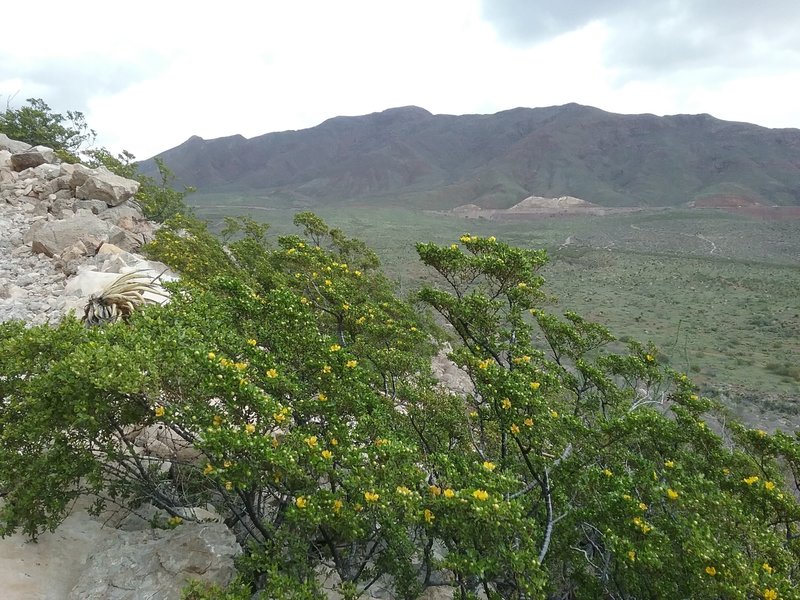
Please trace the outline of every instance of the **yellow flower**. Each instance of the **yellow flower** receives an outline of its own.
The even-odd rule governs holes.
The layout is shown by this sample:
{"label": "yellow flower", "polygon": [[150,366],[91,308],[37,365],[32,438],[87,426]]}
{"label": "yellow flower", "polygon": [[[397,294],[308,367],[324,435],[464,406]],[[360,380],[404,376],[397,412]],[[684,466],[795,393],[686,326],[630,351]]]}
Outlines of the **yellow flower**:
{"label": "yellow flower", "polygon": [[705,571],[708,575],[714,577],[717,573],[717,569],[713,566],[706,566]]}
{"label": "yellow flower", "polygon": [[524,289],[528,287],[526,283],[524,282],[519,282],[516,286],[520,289]]}
{"label": "yellow flower", "polygon": [[489,242],[496,242],[496,237],[494,236],[490,236],[488,239]]}
{"label": "yellow flower", "polygon": [[643,534],[647,534],[652,530],[652,526],[646,523],[644,520],[637,516],[632,519],[632,522],[641,530]]}
{"label": "yellow flower", "polygon": [[243,371],[247,369],[247,363],[243,362],[237,362],[233,365],[235,369],[239,371]]}
{"label": "yellow flower", "polygon": [[454,250],[456,250],[458,249],[458,245],[456,244],[451,244],[450,248]]}
{"label": "yellow flower", "polygon": [[207,358],[210,360],[215,360],[216,356],[214,352],[210,352],[207,354]]}
{"label": "yellow flower", "polygon": [[480,361],[478,364],[479,369],[481,369],[485,370],[491,363],[491,359],[487,359]]}
{"label": "yellow flower", "polygon": [[491,472],[491,471],[495,470],[496,466],[495,464],[489,461],[484,461],[482,467],[486,470]]}
{"label": "yellow flower", "polygon": [[534,381],[530,383],[530,388],[535,391],[536,390],[538,390],[540,386],[540,384],[538,381]]}
{"label": "yellow flower", "polygon": [[295,501],[295,506],[296,504],[297,508],[302,509],[306,508],[308,504],[308,500],[303,496],[298,496]]}
{"label": "yellow flower", "polygon": [[743,482],[747,484],[747,485],[751,485],[759,481],[759,477],[754,475],[743,479]]}
{"label": "yellow flower", "polygon": [[331,459],[333,455],[331,451],[326,449],[321,452],[321,456],[325,459],[327,460]]}
{"label": "yellow flower", "polygon": [[510,432],[513,434],[519,434],[520,430],[519,426],[515,424],[512,424],[510,428]]}
{"label": "yellow flower", "polygon": [[286,251],[286,253],[289,255],[294,254],[298,251],[294,248],[291,248]]}
{"label": "yellow flower", "polygon": [[435,518],[433,514],[429,509],[425,509],[423,515],[424,513],[424,518],[427,523],[430,524]]}
{"label": "yellow flower", "polygon": [[367,502],[377,502],[380,496],[376,493],[371,491],[368,491],[364,492],[364,497]]}
{"label": "yellow flower", "polygon": [[245,425],[245,429],[246,433],[250,434],[254,433],[256,428],[254,424],[250,423],[249,423]]}
{"label": "yellow flower", "polygon": [[366,317],[364,316],[360,316],[356,321],[356,323],[360,325],[362,324],[366,321]]}
{"label": "yellow flower", "polygon": [[631,562],[635,561],[636,557],[636,555],[635,551],[631,550],[627,552],[627,556],[628,558]]}
{"label": "yellow flower", "polygon": [[442,492],[441,488],[438,486],[434,485],[430,485],[429,488],[430,493],[434,496],[439,496]]}
{"label": "yellow flower", "polygon": [[757,430],[757,435],[760,437],[765,437],[767,434],[767,432],[763,430]]}
{"label": "yellow flower", "polygon": [[671,500],[675,501],[679,497],[679,493],[673,489],[669,488],[666,493],[667,493],[667,497]]}
{"label": "yellow flower", "polygon": [[469,414],[470,417],[473,418],[477,418],[478,416],[478,412],[476,411],[471,411]]}
{"label": "yellow flower", "polygon": [[332,446],[336,446],[338,445],[338,441],[336,438],[332,438],[330,441],[330,443]]}
{"label": "yellow flower", "polygon": [[762,566],[763,570],[769,574],[771,574],[774,572],[774,568],[770,566],[767,562],[766,562],[762,564]]}
{"label": "yellow flower", "polygon": [[163,406],[156,406],[154,409],[154,413],[156,417],[160,417],[164,416],[165,412],[165,410]]}
{"label": "yellow flower", "polygon": [[332,284],[331,280],[327,279],[326,279],[324,283],[326,287],[327,286],[331,286]]}
{"label": "yellow flower", "polygon": [[469,234],[464,234],[459,238],[462,243],[466,243],[470,242],[472,238],[471,237]]}
{"label": "yellow flower", "polygon": [[350,305],[346,303],[345,302],[342,306],[342,310],[347,311],[351,310],[350,309]]}
{"label": "yellow flower", "polygon": [[524,423],[527,427],[531,427],[533,426],[534,422],[531,418],[526,418],[524,422]]}
{"label": "yellow flower", "polygon": [[350,368],[354,368],[356,367],[358,363],[357,360],[350,360],[345,363],[345,367]]}
{"label": "yellow flower", "polygon": [[455,496],[455,491],[450,488],[446,488],[443,492],[443,494],[446,498],[451,499]]}
{"label": "yellow flower", "polygon": [[764,484],[765,489],[769,490],[773,490],[775,487],[775,483],[771,481],[766,481]]}
{"label": "yellow flower", "polygon": [[693,394],[690,396],[690,400],[697,401],[699,397],[697,396],[699,395]]}
{"label": "yellow flower", "polygon": [[247,342],[248,345],[254,346],[258,343],[257,342],[256,340],[251,338],[252,339],[248,339]]}
{"label": "yellow flower", "polygon": [[522,355],[524,356],[514,358],[513,361],[516,364],[529,363],[531,359],[531,357],[527,355]]}
{"label": "yellow flower", "polygon": [[178,516],[174,516],[167,520],[169,525],[174,527],[180,525],[183,521],[182,517]]}
{"label": "yellow flower", "polygon": [[386,445],[390,445],[391,441],[387,439],[383,438],[380,438],[375,441],[375,445],[379,447]]}
{"label": "yellow flower", "polygon": [[652,355],[648,354],[647,354],[645,358],[647,362],[652,362],[654,361],[654,357]]}
{"label": "yellow flower", "polygon": [[610,478],[611,477],[613,476],[613,472],[610,470],[611,469],[605,468],[602,472],[605,476]]}
{"label": "yellow flower", "polygon": [[331,366],[329,365],[325,365],[324,367],[323,365],[322,372],[326,374],[327,374],[331,372]]}
{"label": "yellow flower", "polygon": [[308,298],[303,296],[300,300],[301,304],[306,305],[304,304],[308,304],[309,301]]}
{"label": "yellow flower", "polygon": [[763,592],[763,596],[764,600],[777,600],[778,598],[778,592],[774,589],[770,588],[766,588]]}
{"label": "yellow flower", "polygon": [[668,460],[664,462],[664,466],[667,468],[674,468],[675,463],[671,460]]}
{"label": "yellow flower", "polygon": [[646,511],[648,507],[646,503],[640,502],[638,505],[639,509],[643,511]]}
{"label": "yellow flower", "polygon": [[319,392],[318,396],[318,400],[321,402],[325,402],[328,398],[326,394],[322,392]]}
{"label": "yellow flower", "polygon": [[271,368],[266,372],[266,376],[269,378],[276,378],[278,375],[277,369]]}
{"label": "yellow flower", "polygon": [[342,347],[338,344],[334,344],[329,347],[330,352],[336,352],[340,351]]}
{"label": "yellow flower", "polygon": [[308,447],[312,449],[316,447],[318,443],[318,439],[317,436],[312,436],[305,438],[304,441],[308,446]]}
{"label": "yellow flower", "polygon": [[233,488],[233,483],[230,481],[226,481],[225,484],[225,489],[229,491],[231,491]]}
{"label": "yellow flower", "polygon": [[554,410],[550,410],[550,416],[553,418],[558,418],[559,414],[558,412]]}
{"label": "yellow flower", "polygon": [[511,402],[508,398],[504,398],[501,404],[503,409],[507,410],[511,408],[512,404]]}
{"label": "yellow flower", "polygon": [[208,462],[203,471],[203,475],[208,475],[214,472],[214,467],[209,463]]}
{"label": "yellow flower", "polygon": [[285,421],[286,417],[283,413],[274,413],[273,416],[274,420],[279,424]]}
{"label": "yellow flower", "polygon": [[408,487],[404,486],[397,486],[396,491],[399,495],[407,496],[411,495],[411,491]]}
{"label": "yellow flower", "polygon": [[485,501],[488,499],[489,495],[485,490],[481,489],[476,489],[472,494],[474,498],[480,501]]}
{"label": "yellow flower", "polygon": [[332,509],[335,514],[337,514],[341,511],[343,504],[341,500],[338,499],[333,502]]}
{"label": "yellow flower", "polygon": [[360,277],[362,276],[362,272],[360,270],[356,270],[355,272],[354,270],[354,275],[358,277]]}

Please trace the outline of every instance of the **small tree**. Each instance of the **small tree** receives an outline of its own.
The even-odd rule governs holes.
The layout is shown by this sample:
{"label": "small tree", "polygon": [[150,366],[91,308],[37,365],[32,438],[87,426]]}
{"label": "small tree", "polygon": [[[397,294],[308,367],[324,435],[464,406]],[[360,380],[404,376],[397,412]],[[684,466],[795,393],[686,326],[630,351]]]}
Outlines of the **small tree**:
{"label": "small tree", "polygon": [[92,144],[96,137],[95,131],[89,128],[82,112],[76,111],[67,111],[66,114],[56,113],[40,98],[28,98],[26,106],[14,109],[7,105],[5,112],[0,114],[0,131],[13,139],[29,143],[33,146],[40,145],[49,147],[56,151],[62,159],[71,162],[77,162],[82,149]]}

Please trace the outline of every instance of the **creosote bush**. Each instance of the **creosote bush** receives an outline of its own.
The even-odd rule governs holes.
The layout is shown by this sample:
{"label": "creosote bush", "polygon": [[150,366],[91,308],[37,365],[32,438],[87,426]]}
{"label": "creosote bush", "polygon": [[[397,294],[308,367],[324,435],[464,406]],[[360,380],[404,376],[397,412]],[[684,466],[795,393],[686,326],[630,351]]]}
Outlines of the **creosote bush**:
{"label": "creosote bush", "polygon": [[[440,276],[440,286],[425,286],[414,298],[398,299],[370,250],[306,212],[295,218],[304,235],[281,237],[271,246],[266,226],[247,219],[228,222],[225,247],[197,221],[181,216],[169,219],[147,251],[183,273],[167,305],[142,308],[126,323],[87,329],[70,317],[54,328],[0,325],[0,484],[6,496],[0,515],[1,533],[21,530],[32,536],[58,525],[77,495],[94,493],[98,512],[109,502],[132,506],[149,501],[176,517],[180,507],[213,503],[245,548],[238,580],[227,590],[191,586],[186,598],[245,598],[262,589],[264,598],[317,598],[319,569],[334,569],[347,599],[366,595],[379,580],[400,598],[417,598],[426,587],[447,579],[458,598],[795,598],[800,569],[800,507],[797,502],[800,450],[797,438],[718,423],[711,401],[698,396],[689,377],[660,366],[656,349],[631,342],[624,354],[610,352],[611,333],[571,312],[559,317],[541,310],[543,252],[510,247],[497,239],[465,235],[453,245],[418,244],[420,260]],[[436,321],[450,329],[458,341],[450,357],[470,376],[475,391],[463,398],[437,386],[429,367],[441,336]],[[153,457],[136,444],[144,430],[163,427],[179,442],[172,457]]]}

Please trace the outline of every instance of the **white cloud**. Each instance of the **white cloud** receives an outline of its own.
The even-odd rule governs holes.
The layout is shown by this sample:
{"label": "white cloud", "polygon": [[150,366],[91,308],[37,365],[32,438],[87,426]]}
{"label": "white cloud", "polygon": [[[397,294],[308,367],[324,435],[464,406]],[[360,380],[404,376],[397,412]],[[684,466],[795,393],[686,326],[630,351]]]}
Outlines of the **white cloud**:
{"label": "white cloud", "polygon": [[800,126],[788,91],[797,89],[798,35],[791,16],[799,12],[788,5],[785,19],[738,1],[721,6],[709,0],[671,2],[677,13],[658,13],[657,5],[605,0],[565,1],[557,7],[532,0],[455,0],[425,1],[326,0],[197,2],[144,0],[134,5],[93,1],[65,11],[61,2],[40,0],[37,22],[4,30],[4,49],[0,58],[0,96],[43,97],[55,110],[82,109],[103,143],[115,150],[125,148],[143,158],[178,144],[195,134],[210,138],[239,133],[249,137],[272,131],[310,127],[332,116],[361,114],[414,103],[436,113],[485,113],[521,106],[540,106],[577,102],[619,112],[708,112],[719,117],[777,126]]}

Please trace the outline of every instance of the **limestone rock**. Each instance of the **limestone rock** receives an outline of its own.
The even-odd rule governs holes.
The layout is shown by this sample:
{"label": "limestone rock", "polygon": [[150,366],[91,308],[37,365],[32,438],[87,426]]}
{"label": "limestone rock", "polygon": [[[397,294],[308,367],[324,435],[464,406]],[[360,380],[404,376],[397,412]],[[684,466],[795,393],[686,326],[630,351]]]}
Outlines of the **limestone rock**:
{"label": "limestone rock", "polygon": [[84,183],[76,188],[76,197],[80,199],[105,201],[108,206],[116,206],[132,198],[138,190],[139,182],[118,176],[102,167],[94,170]]}
{"label": "limestone rock", "polygon": [[125,232],[116,226],[93,215],[83,215],[61,220],[35,223],[24,237],[25,242],[33,243],[35,251],[40,251],[50,257],[57,255],[80,240],[88,247],[94,245],[91,238],[94,237],[106,240],[116,244],[124,244],[127,239]]}
{"label": "limestone rock", "polygon": [[13,154],[23,152],[31,148],[30,144],[11,139],[6,135],[0,132],[0,150],[4,150],[8,151]]}
{"label": "limestone rock", "polygon": [[45,164],[47,161],[43,155],[39,152],[31,150],[14,154],[11,157],[12,168],[17,171],[24,171],[25,169],[32,168]]}
{"label": "limestone rock", "polygon": [[419,596],[417,600],[453,600],[454,596],[454,588],[450,586],[435,586],[426,588],[424,592]]}
{"label": "limestone rock", "polygon": [[84,209],[88,210],[94,214],[98,215],[108,209],[108,205],[104,201],[100,200],[76,200],[74,206],[76,210],[80,209]]}
{"label": "limestone rock", "polygon": [[121,532],[115,540],[107,541],[88,558],[87,565],[67,600],[139,600],[145,598],[156,600],[178,600],[183,587],[192,579],[226,586],[235,575],[233,560],[241,551],[232,533],[224,525],[216,523],[185,523],[175,529]]}

